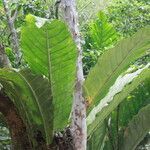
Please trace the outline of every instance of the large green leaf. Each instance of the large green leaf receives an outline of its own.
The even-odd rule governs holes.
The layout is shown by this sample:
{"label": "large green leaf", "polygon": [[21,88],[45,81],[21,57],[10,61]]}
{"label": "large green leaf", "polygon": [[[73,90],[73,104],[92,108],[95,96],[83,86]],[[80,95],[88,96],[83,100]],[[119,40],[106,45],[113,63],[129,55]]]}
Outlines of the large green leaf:
{"label": "large green leaf", "polygon": [[49,21],[45,19],[38,18],[30,15],[26,16],[26,25],[22,28],[21,37],[21,42],[24,59],[26,60],[33,71],[45,75],[49,79],[51,87],[51,91],[53,99],[54,111],[54,129],[58,130],[64,128],[68,121],[69,115],[71,111],[71,107],[73,96],[72,96],[74,85],[75,80],[76,60],[76,47],[74,43],[70,33],[67,28],[65,24],[58,20]]}
{"label": "large green leaf", "polygon": [[132,119],[127,128],[125,131],[123,142],[122,147],[121,145],[121,150],[134,150],[136,147],[141,141],[144,137],[150,130],[150,104],[146,106],[139,111],[138,115],[137,115]]}
{"label": "large green leaf", "polygon": [[84,94],[87,99],[91,101],[92,101],[91,107],[89,108],[89,112],[93,107],[99,103],[99,102],[106,94],[111,85],[115,82],[116,78],[126,69],[128,68],[130,64],[140,57],[146,54],[148,50],[150,47],[150,28],[146,27],[138,32],[133,36],[123,40],[120,42],[113,48],[109,50],[100,57],[96,65],[90,72],[85,82],[84,87]]}
{"label": "large green leaf", "polygon": [[131,92],[146,79],[150,77],[150,69],[146,68],[150,65],[149,64],[145,67],[137,70],[137,71],[121,76],[117,79],[115,83],[109,90],[108,94],[102,99],[101,100],[99,104],[93,108],[87,117],[88,131],[88,135],[92,134],[92,132],[96,132],[97,127],[102,123],[103,123],[104,119],[106,119],[111,112],[127,97],[130,92]]}
{"label": "large green leaf", "polygon": [[0,82],[2,85],[5,92],[15,104],[24,121],[27,125],[29,133],[31,140],[33,140],[40,132],[41,136],[43,133],[43,138],[46,140],[47,144],[50,144],[52,139],[53,127],[53,115],[52,98],[51,91],[49,83],[47,79],[40,75],[36,75],[32,74],[29,70],[16,71],[12,69],[0,69]]}

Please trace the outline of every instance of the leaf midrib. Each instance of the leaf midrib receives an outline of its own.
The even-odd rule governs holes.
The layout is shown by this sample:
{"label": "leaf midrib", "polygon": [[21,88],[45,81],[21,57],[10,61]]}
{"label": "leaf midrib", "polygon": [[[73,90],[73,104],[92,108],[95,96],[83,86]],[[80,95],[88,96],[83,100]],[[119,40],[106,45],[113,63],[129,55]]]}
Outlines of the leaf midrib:
{"label": "leaf midrib", "polygon": [[[50,84],[51,90],[50,88],[52,96],[52,101],[53,99],[53,92],[52,79],[52,73],[51,75],[52,72],[51,67],[52,69],[51,65],[52,67],[51,63],[51,59],[50,46],[50,42],[48,36],[48,31],[49,31],[47,27],[46,25],[46,46],[47,50],[46,48],[47,52],[48,66],[47,70],[48,68],[48,79]],[[48,137],[46,133],[47,139]]]}

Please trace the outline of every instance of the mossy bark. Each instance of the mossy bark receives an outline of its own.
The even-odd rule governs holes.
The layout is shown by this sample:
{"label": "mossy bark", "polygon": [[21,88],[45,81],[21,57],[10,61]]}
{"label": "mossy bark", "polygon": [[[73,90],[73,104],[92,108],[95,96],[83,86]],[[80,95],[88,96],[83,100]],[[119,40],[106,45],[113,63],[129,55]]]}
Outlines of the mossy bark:
{"label": "mossy bark", "polygon": [[9,128],[12,140],[12,149],[17,150],[28,150],[32,149],[32,146],[28,138],[28,133],[27,135],[26,127],[18,113],[14,105],[10,99],[6,96],[5,96],[0,93],[0,111],[4,116],[6,120],[6,122]]}

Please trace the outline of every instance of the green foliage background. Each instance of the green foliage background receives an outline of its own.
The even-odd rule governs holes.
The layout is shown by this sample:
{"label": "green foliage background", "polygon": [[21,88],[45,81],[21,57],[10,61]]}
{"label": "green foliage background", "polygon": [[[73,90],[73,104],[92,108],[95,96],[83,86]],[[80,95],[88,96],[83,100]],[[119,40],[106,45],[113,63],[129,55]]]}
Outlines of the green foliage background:
{"label": "green foliage background", "polygon": [[[102,3],[105,1],[91,0],[84,1],[82,0],[78,0],[78,9],[80,24],[82,38],[83,56],[83,63],[85,79],[89,73],[91,68],[94,67],[97,62],[99,57],[109,49],[115,47],[118,42],[124,38],[132,36],[136,32],[150,23],[150,0],[116,0],[106,1],[106,3]],[[139,111],[148,104],[150,100],[149,97],[150,89],[149,85],[150,81],[148,79],[143,83],[132,92],[128,96],[105,120],[103,124],[97,129],[97,133],[93,133],[92,138],[89,138],[88,145],[90,142],[89,150],[95,149],[95,145],[101,146],[105,150],[111,150],[113,146],[117,148],[122,144],[124,131],[128,126],[129,122],[131,122],[133,117],[138,114]],[[18,7],[19,13],[15,25],[17,30],[19,39],[20,39],[21,27],[25,25],[25,16],[30,13],[36,16],[51,19],[55,19],[55,11],[54,0],[42,1],[38,0],[32,1],[18,0],[13,0],[10,4],[10,8],[13,13],[17,5],[20,7]],[[8,27],[5,14],[3,8],[2,2],[0,0],[0,44],[4,44],[6,52],[14,68],[14,56],[12,52],[11,45],[10,32]],[[0,150],[2,146],[5,149],[10,149],[10,139],[8,130],[5,124],[0,124],[0,142],[3,144],[0,144]],[[132,63],[132,67],[138,68],[141,64],[146,65],[150,60],[150,55],[147,55],[135,61],[137,62]],[[23,60],[20,68],[28,67],[27,60]],[[142,145],[144,147],[147,144],[141,145],[145,142],[143,141],[139,147]],[[121,140],[118,144],[118,137]],[[61,128],[62,126],[61,124],[57,125]],[[101,142],[97,142],[97,140],[101,139]],[[148,133],[146,137],[150,137]],[[119,122],[118,119],[118,114],[119,116]],[[108,121],[111,120],[111,123]]]}

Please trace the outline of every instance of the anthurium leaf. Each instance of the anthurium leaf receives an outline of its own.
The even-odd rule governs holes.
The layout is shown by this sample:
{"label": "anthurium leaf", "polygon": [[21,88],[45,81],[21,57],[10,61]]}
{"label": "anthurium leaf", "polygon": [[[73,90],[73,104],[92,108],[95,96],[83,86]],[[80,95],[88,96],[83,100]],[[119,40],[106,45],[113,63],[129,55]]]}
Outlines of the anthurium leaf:
{"label": "anthurium leaf", "polygon": [[27,125],[30,137],[31,140],[40,133],[46,142],[49,144],[51,143],[53,130],[53,115],[52,98],[50,86],[48,80],[41,75],[34,75],[31,71],[26,69],[24,70],[18,71],[11,69],[0,69],[0,82],[2,85],[5,92],[14,103],[19,112],[23,118],[23,120]]}
{"label": "anthurium leaf", "polygon": [[22,28],[21,35],[21,44],[24,58],[27,62],[32,70],[37,73],[45,75],[49,80],[51,87],[51,91],[53,99],[54,111],[54,129],[57,130],[62,129],[67,125],[70,112],[71,112],[71,107],[73,96],[72,96],[74,85],[75,80],[76,62],[76,48],[75,44],[67,27],[64,23],[58,20],[53,20],[51,21],[30,15],[26,16],[26,25]]}
{"label": "anthurium leaf", "polygon": [[98,60],[97,64],[96,65],[90,72],[85,82],[84,87],[84,94],[88,101],[89,99],[91,103],[91,104],[88,110],[88,114],[90,112],[92,108],[98,104],[100,100],[104,97],[119,75],[128,68],[130,64],[140,57],[145,55],[148,51],[150,47],[150,31],[149,27],[147,27],[139,31],[133,36],[126,39],[124,39],[120,42],[113,48],[104,53]]}

